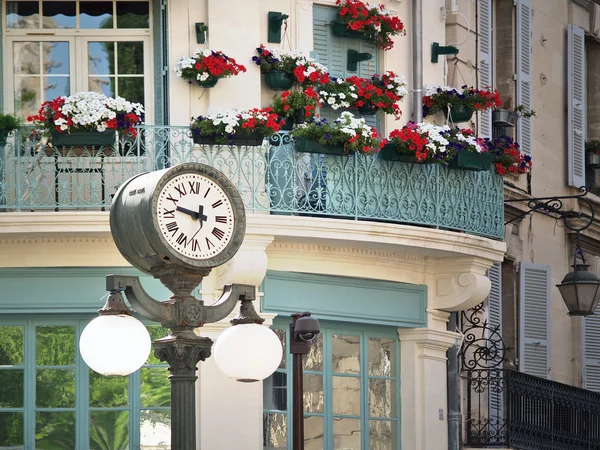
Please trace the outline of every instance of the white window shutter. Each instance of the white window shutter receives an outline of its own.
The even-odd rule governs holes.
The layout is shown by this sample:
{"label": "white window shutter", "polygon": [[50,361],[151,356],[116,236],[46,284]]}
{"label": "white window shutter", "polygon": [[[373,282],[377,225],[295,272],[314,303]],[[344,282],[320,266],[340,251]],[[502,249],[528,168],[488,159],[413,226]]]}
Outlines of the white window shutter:
{"label": "white window shutter", "polygon": [[[487,299],[488,321],[489,330],[487,335],[492,341],[496,341],[502,337],[502,264],[498,262],[492,265],[488,270],[487,275],[491,282],[491,288]],[[495,421],[504,417],[503,386],[500,382],[499,384],[490,383],[489,388],[489,417]],[[501,354],[496,354],[494,360],[490,363],[493,370],[500,370],[504,367],[500,360],[505,356]],[[495,379],[495,374],[490,376]],[[502,346],[497,347],[502,349]]]}
{"label": "white window shutter", "polygon": [[[517,0],[517,26],[516,35],[517,73],[516,106],[521,105],[528,111],[532,109],[532,29],[531,0]],[[517,140],[522,151],[531,156],[533,152],[533,147],[532,122],[531,118],[521,117],[517,124]]]}
{"label": "white window shutter", "polygon": [[585,185],[585,158],[586,120],[586,80],[585,57],[585,33],[582,28],[572,25],[568,25],[568,100],[568,186],[580,187]]}
{"label": "white window shutter", "polygon": [[523,262],[520,264],[519,285],[519,313],[519,370],[528,374],[543,378],[550,378],[550,322],[549,318],[550,310],[550,266]]}
{"label": "white window shutter", "polygon": [[[493,86],[492,61],[492,0],[479,0],[479,59],[480,63],[479,70],[479,78],[480,88],[484,88],[488,86]],[[492,138],[492,114],[490,109],[480,112],[479,129],[479,136],[483,138]]]}
{"label": "white window shutter", "polygon": [[596,392],[600,392],[600,314],[593,316],[588,316],[583,319],[584,327],[584,359],[583,370],[584,388]]}

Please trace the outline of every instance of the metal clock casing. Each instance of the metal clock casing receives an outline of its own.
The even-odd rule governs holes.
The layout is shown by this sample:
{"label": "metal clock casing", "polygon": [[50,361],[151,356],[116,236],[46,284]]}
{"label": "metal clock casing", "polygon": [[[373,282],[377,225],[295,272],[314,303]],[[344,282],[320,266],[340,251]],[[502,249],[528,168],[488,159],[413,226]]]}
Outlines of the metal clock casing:
{"label": "metal clock casing", "polygon": [[174,265],[189,269],[208,269],[222,265],[235,255],[243,241],[246,225],[245,212],[241,196],[233,184],[223,173],[212,167],[198,163],[186,163],[167,169],[138,175],[125,182],[116,193],[111,206],[110,223],[114,241],[120,251],[129,263],[146,273],[157,276]]}

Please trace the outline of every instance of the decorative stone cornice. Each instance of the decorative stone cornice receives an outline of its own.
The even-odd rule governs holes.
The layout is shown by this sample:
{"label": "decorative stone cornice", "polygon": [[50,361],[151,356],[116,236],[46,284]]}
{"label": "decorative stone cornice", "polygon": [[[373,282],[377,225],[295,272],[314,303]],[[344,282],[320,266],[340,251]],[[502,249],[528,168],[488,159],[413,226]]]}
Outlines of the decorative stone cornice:
{"label": "decorative stone cornice", "polygon": [[419,350],[418,355],[419,359],[429,359],[442,361],[446,361],[446,351],[455,345],[459,345],[461,338],[460,334],[448,331],[434,330],[427,328],[405,329],[401,327],[398,331],[398,335],[401,343],[405,344],[414,343]]}
{"label": "decorative stone cornice", "polygon": [[436,277],[434,293],[431,297],[432,303],[434,308],[446,311],[455,311],[466,310],[482,302],[488,295],[491,287],[491,283],[488,277],[482,274],[464,272],[459,274],[440,274]]}

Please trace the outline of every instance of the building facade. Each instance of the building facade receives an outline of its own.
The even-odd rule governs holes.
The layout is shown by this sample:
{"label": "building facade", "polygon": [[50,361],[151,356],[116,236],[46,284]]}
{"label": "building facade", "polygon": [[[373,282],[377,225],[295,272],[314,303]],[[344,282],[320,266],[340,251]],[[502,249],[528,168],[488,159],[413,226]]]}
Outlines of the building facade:
{"label": "building facade", "polygon": [[[304,362],[306,449],[379,449],[432,450],[453,448],[452,430],[460,423],[464,443],[476,447],[471,438],[473,417],[505,419],[504,397],[490,397],[476,411],[469,399],[471,371],[461,370],[460,387],[448,384],[449,361],[465,343],[469,318],[482,317],[506,345],[499,367],[593,391],[598,384],[596,320],[570,318],[555,286],[569,270],[575,239],[552,218],[536,213],[503,226],[526,209],[526,203],[503,207],[503,200],[575,194],[578,186],[593,183],[594,168],[584,169],[584,141],[600,133],[595,107],[597,6],[593,2],[562,0],[428,0],[422,2],[422,36],[414,34],[413,11],[418,1],[387,0],[384,7],[405,22],[407,35],[394,38],[394,47],[384,52],[359,39],[335,37],[329,28],[338,13],[334,0],[67,1],[23,0],[2,3],[2,109],[25,117],[35,113],[43,101],[89,89],[144,104],[146,120],[134,142],[117,144],[110,153],[47,151],[47,143],[24,129],[11,136],[0,154],[0,449],[169,449],[170,395],[165,365],[152,356],[141,370],[123,379],[100,377],[85,366],[77,350],[78,335],[103,304],[105,274],[139,274],[146,290],[158,300],[170,297],[163,285],[129,266],[115,247],[109,228],[110,201],[119,186],[133,175],[191,160],[220,168],[241,192],[247,213],[247,238],[235,258],[206,277],[196,294],[208,304],[219,296],[224,284],[241,283],[256,285],[262,315],[281,338],[285,357],[276,373],[263,383],[242,384],[224,377],[211,359],[199,364],[197,389],[198,447],[208,449],[291,449],[291,383],[288,327],[292,313],[309,310],[320,320],[322,331]],[[532,174],[503,178],[495,173],[379,160],[375,157],[298,154],[285,132],[259,146],[195,146],[189,132],[190,117],[231,108],[267,107],[275,97],[252,59],[259,45],[303,50],[328,68],[332,77],[368,76],[390,70],[407,75],[409,89],[417,89],[414,44],[421,40],[423,84],[493,86],[514,103],[536,111],[536,117],[519,119],[514,133],[523,151],[533,157]],[[172,69],[180,58],[193,54],[196,48],[220,50],[247,66],[247,71],[206,90],[177,77]],[[403,119],[381,114],[366,118],[384,136],[417,116],[412,93],[402,101]],[[586,259],[595,263],[598,230],[596,221],[580,238]],[[281,42],[268,44],[269,12],[286,13]],[[483,138],[496,132],[491,113],[481,113],[469,124]],[[457,46],[459,54],[431,62],[432,43]],[[348,69],[348,49],[372,55],[353,70]],[[216,339],[229,322],[203,326],[197,333]],[[152,337],[162,337],[168,331],[148,322]],[[449,407],[449,393],[461,398],[461,408]],[[200,45],[197,27],[207,25],[206,42]],[[450,331],[455,316],[463,317],[457,331]],[[581,208],[576,200],[567,200],[569,208]],[[442,114],[426,120],[445,123]]]}

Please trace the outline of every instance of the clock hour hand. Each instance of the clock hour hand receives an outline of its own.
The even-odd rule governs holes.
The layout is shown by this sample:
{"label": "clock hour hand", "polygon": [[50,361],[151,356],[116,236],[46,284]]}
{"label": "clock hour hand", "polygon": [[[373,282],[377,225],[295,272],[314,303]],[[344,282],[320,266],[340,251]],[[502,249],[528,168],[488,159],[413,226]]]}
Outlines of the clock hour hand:
{"label": "clock hour hand", "polygon": [[177,205],[176,210],[184,213],[185,214],[189,215],[194,219],[198,219],[199,217],[199,213],[196,212],[182,207]]}

